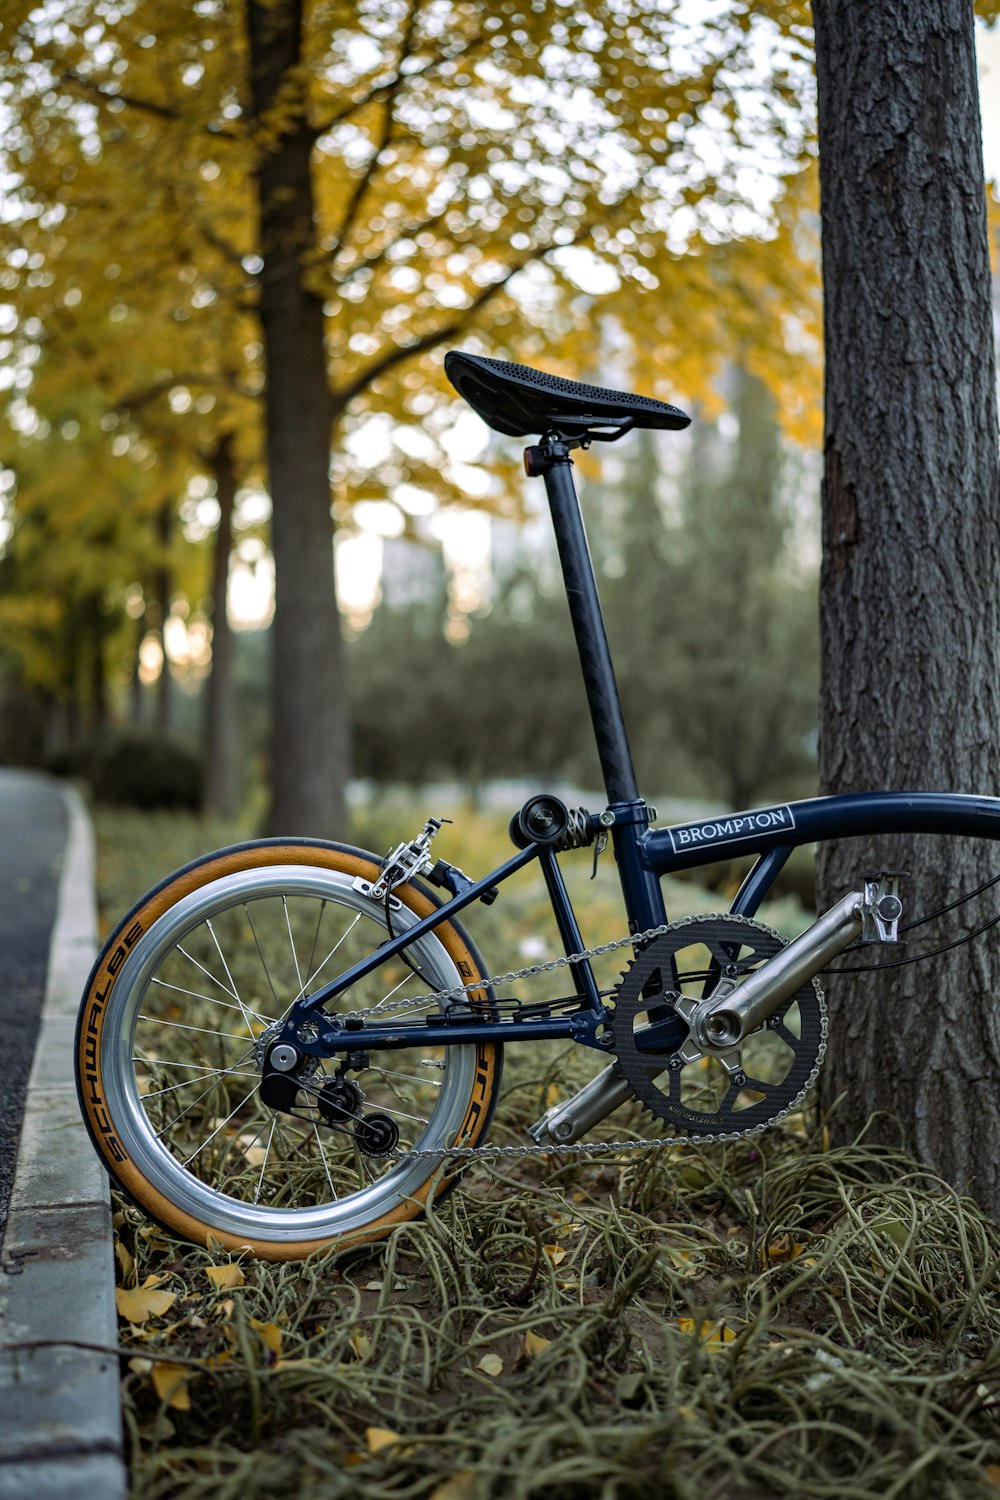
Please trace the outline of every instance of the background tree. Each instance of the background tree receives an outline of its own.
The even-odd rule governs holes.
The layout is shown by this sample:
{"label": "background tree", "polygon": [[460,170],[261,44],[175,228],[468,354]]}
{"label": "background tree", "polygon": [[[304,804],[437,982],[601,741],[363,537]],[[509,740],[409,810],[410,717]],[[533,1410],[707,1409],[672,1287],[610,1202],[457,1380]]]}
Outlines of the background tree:
{"label": "background tree", "polygon": [[815,590],[801,563],[796,564],[790,544],[791,506],[783,472],[787,466],[772,396],[762,382],[741,365],[733,368],[730,413],[739,426],[735,440],[724,445],[699,421],[693,432],[694,451],[681,487],[683,527],[663,591],[671,620],[663,618],[661,639],[671,642],[666,678],[671,730],[693,764],[700,765],[705,782],[735,808],[745,807],[770,795],[784,799],[811,791],[815,784],[814,742],[818,655]]}
{"label": "background tree", "polygon": [[[824,792],[879,788],[1000,791],[1000,503],[990,282],[972,8],[956,0],[916,0],[905,8],[816,0],[826,351],[826,418],[821,606],[822,672],[820,767]],[[833,1012],[825,1077],[828,1098],[844,1095],[837,1118],[841,1133],[852,1131],[877,1107],[900,1118],[910,1146],[958,1186],[970,1185],[990,1212],[1000,1209],[997,1088],[1000,1055],[994,998],[1000,974],[997,944],[986,940],[929,963],[831,988]],[[997,848],[948,840],[881,839],[869,846],[854,840],[824,855],[820,871],[822,905],[828,904],[876,862],[913,871],[905,894],[911,915],[941,907],[997,868]],[[935,938],[971,928],[982,913],[968,907],[932,929]]]}
{"label": "background tree", "polygon": [[[145,234],[129,238],[128,295],[118,302],[153,336],[153,308],[177,297],[179,252],[198,287],[154,326],[160,338],[231,305],[234,317],[258,316],[261,337],[242,338],[243,360],[261,359],[266,375],[266,437],[278,582],[275,624],[274,826],[333,832],[341,821],[345,754],[330,546],[330,461],[340,504],[409,480],[458,495],[441,437],[448,423],[440,361],[429,353],[488,325],[491,346],[574,371],[593,339],[593,296],[582,293],[576,254],[586,251],[625,327],[639,334],[637,380],[649,390],[702,392],[737,332],[790,394],[784,408],[805,413],[799,364],[784,350],[783,327],[808,305],[811,270],[796,228],[807,175],[795,176],[806,133],[798,106],[806,14],[797,5],[734,5],[692,28],[653,0],[580,8],[403,0],[352,7],[329,0],[234,3],[143,0],[123,12],[96,0],[73,0],[52,16],[11,0],[0,58],[12,118],[11,151],[23,227],[49,288],[45,357],[58,358],[60,257],[85,243],[98,282],[123,209],[118,197],[77,191],[84,163],[96,160],[136,184],[135,153],[142,148],[150,211],[137,204]],[[762,216],[745,185],[767,134],[775,173],[793,174],[776,212]],[[162,352],[164,390],[211,385],[216,359],[200,370],[187,338]],[[393,436],[418,419],[423,438],[398,442],[378,464],[360,434],[371,411],[387,412]],[[741,108],[739,89],[756,80],[752,110]]]}

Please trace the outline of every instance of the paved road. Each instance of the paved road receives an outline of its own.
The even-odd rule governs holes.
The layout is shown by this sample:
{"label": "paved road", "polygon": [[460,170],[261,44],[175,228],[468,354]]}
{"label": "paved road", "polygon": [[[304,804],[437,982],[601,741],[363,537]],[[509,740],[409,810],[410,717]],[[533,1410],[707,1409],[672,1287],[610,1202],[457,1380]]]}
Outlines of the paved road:
{"label": "paved road", "polygon": [[33,1057],[47,973],[50,937],[55,914],[59,879],[67,831],[66,807],[54,782],[26,772],[0,768],[0,953],[3,962],[0,983],[0,1026],[2,1066],[0,1070],[0,1245],[7,1216],[10,1191],[20,1132],[25,1092]]}

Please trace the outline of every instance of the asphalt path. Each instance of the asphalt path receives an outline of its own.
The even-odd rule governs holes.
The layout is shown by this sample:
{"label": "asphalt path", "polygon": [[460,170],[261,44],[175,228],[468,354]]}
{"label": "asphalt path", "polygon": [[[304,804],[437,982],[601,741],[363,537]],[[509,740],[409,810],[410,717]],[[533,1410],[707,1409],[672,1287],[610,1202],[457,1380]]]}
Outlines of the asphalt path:
{"label": "asphalt path", "polygon": [[34,773],[0,768],[0,954],[3,958],[0,985],[0,1036],[2,1040],[0,1075],[0,1246],[2,1242],[20,1134],[26,1087],[32,1064],[46,982],[50,943],[67,832],[66,806],[54,781]]}

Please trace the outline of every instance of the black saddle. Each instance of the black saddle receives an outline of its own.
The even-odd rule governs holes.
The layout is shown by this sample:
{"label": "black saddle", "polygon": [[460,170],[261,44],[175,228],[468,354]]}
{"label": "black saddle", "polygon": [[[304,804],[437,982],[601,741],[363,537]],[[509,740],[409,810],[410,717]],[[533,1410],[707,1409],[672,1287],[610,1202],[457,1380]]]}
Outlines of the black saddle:
{"label": "black saddle", "polygon": [[[614,436],[633,428],[660,429],[684,429],[691,419],[673,405],[651,398],[575,382],[518,364],[452,350],[445,357],[445,371],[453,386],[491,428],[509,436],[540,436],[555,432],[579,435],[591,429],[618,428]],[[603,435],[598,431],[592,431],[594,438]]]}

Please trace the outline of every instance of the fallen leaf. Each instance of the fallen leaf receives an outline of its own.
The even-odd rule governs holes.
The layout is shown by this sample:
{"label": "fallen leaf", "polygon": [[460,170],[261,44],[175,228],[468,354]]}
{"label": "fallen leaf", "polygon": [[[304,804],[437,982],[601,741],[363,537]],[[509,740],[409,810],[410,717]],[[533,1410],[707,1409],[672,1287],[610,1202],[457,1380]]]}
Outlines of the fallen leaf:
{"label": "fallen leaf", "polygon": [[184,1411],[191,1410],[191,1401],[187,1385],[192,1373],[190,1367],[172,1363],[157,1361],[152,1368],[152,1381],[158,1397],[171,1408]]}
{"label": "fallen leaf", "polygon": [[665,1247],[664,1253],[675,1271],[685,1278],[698,1279],[703,1272],[700,1253],[671,1247]]}
{"label": "fallen leaf", "polygon": [[702,1346],[712,1352],[722,1349],[725,1345],[734,1341],[738,1336],[737,1332],[722,1322],[711,1323],[682,1317],[678,1322],[678,1327],[683,1334],[694,1334]]}
{"label": "fallen leaf", "polygon": [[356,1332],[351,1336],[350,1343],[353,1350],[356,1356],[359,1360],[364,1360],[370,1351],[371,1343],[369,1337],[365,1334],[361,1332]]}
{"label": "fallen leaf", "polygon": [[115,1293],[118,1315],[132,1324],[142,1325],[149,1317],[159,1317],[165,1314],[176,1299],[176,1293],[158,1290],[154,1287],[145,1286],[133,1289],[117,1288]]}
{"label": "fallen leaf", "polygon": [[492,1377],[496,1377],[502,1374],[504,1369],[503,1360],[495,1353],[489,1353],[480,1358],[476,1367]]}
{"label": "fallen leaf", "polygon": [[474,1490],[476,1476],[475,1471],[469,1470],[458,1471],[433,1489],[427,1500],[471,1500]]}
{"label": "fallen leaf", "polygon": [[261,1322],[251,1317],[250,1325],[258,1335],[267,1348],[276,1356],[280,1356],[282,1348],[282,1331],[274,1322]]}
{"label": "fallen leaf", "polygon": [[237,1262],[224,1265],[205,1268],[205,1274],[218,1289],[231,1289],[243,1285],[245,1281],[245,1276],[241,1266]]}
{"label": "fallen leaf", "polygon": [[135,1283],[136,1279],[135,1261],[131,1253],[119,1239],[115,1238],[114,1245],[115,1256],[122,1270],[123,1279],[127,1282]]}
{"label": "fallen leaf", "polygon": [[400,1443],[402,1439],[398,1433],[390,1429],[372,1426],[365,1429],[365,1436],[370,1454],[375,1454],[390,1446]]}
{"label": "fallen leaf", "polygon": [[552,1341],[536,1334],[530,1330],[524,1335],[524,1353],[530,1357],[535,1357],[541,1354],[550,1346]]}
{"label": "fallen leaf", "polygon": [[545,1254],[550,1261],[554,1266],[558,1266],[562,1260],[566,1257],[566,1250],[562,1247],[555,1244],[547,1244],[542,1247]]}
{"label": "fallen leaf", "polygon": [[797,1258],[806,1248],[806,1243],[794,1241],[790,1234],[786,1232],[778,1236],[768,1245],[765,1253],[767,1259],[773,1263],[787,1262]]}

